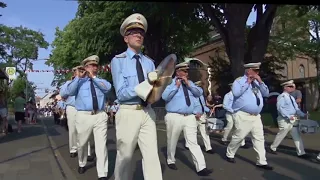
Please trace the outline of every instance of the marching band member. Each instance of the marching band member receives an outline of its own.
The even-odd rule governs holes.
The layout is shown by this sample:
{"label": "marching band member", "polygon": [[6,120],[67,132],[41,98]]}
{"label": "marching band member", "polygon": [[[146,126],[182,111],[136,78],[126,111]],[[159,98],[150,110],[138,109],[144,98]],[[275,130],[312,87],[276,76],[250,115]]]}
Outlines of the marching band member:
{"label": "marching band member", "polygon": [[250,132],[253,136],[252,141],[254,149],[258,153],[256,166],[260,168],[268,170],[274,169],[268,165],[266,158],[265,141],[264,137],[263,126],[260,113],[263,107],[263,97],[266,97],[269,93],[268,87],[261,79],[259,75],[259,71],[261,63],[250,63],[244,65],[245,70],[245,75],[236,79],[233,83],[232,87],[232,91],[234,98],[232,109],[234,110],[233,118],[235,127],[236,130],[232,136],[232,139],[227,148],[226,156],[228,162],[235,163],[234,157],[236,152],[240,146],[242,141]]}
{"label": "marching band member", "polygon": [[[72,79],[67,81],[65,84],[61,86],[60,91],[60,96],[64,99],[65,99],[67,120],[68,125],[69,139],[69,148],[70,156],[71,158],[75,158],[77,156],[78,144],[76,127],[75,123],[76,119],[76,115],[77,111],[75,107],[75,96],[68,96],[66,93],[67,88],[68,84],[70,84],[74,78],[78,76],[79,69],[84,67],[82,66],[77,66],[72,69],[73,74]],[[91,154],[90,141],[88,143],[88,154],[87,161],[89,161],[89,162],[94,160],[94,158]]]}
{"label": "marching band member", "polygon": [[[224,133],[221,142],[224,145],[228,145],[228,137],[230,133],[234,127],[234,121],[232,115],[234,113],[234,109],[233,111],[232,107],[234,99],[232,91],[232,84],[234,83],[230,83],[229,85],[230,87],[230,91],[224,96],[223,103],[223,108],[227,111],[226,116],[227,125],[225,126],[224,131]],[[245,140],[244,138],[241,142],[241,147],[244,147],[245,145]]]}
{"label": "marching band member", "polygon": [[117,148],[117,153],[115,169],[115,180],[127,180],[132,178],[131,162],[133,154],[137,144],[138,143],[143,159],[143,171],[145,180],[162,180],[162,173],[158,154],[157,135],[155,120],[156,118],[154,110],[146,102],[139,98],[134,89],[140,83],[144,81],[148,73],[154,71],[155,67],[153,62],[154,61],[142,54],[141,49],[147,29],[147,21],[143,15],[137,13],[131,15],[125,19],[120,28],[120,32],[124,39],[124,40],[128,47],[126,51],[114,57],[111,62],[111,71],[117,98],[120,105],[118,112],[116,114],[116,126]]}
{"label": "marching band member", "polygon": [[293,96],[289,95],[294,89],[294,82],[295,81],[291,80],[281,84],[282,87],[283,85],[283,93],[277,97],[277,103],[278,116],[277,120],[278,120],[279,131],[270,147],[266,150],[272,154],[276,154],[276,150],[289,131],[290,131],[293,140],[296,147],[298,157],[303,158],[307,158],[309,157],[305,152],[303,143],[299,132],[298,125],[297,116],[304,117],[306,117],[306,114],[301,111],[298,106]]}
{"label": "marching band member", "polygon": [[96,77],[98,70],[99,56],[93,55],[88,57],[82,61],[83,67],[84,65],[84,70],[79,71],[78,76],[73,79],[67,86],[65,91],[67,96],[75,96],[75,107],[77,111],[76,116],[75,124],[79,142],[78,153],[79,165],[78,172],[81,174],[85,172],[85,166],[87,162],[87,148],[85,148],[93,131],[94,139],[96,156],[97,160],[96,165],[99,179],[107,179],[108,169],[108,157],[106,144],[107,140],[107,122],[108,118],[104,110],[106,95],[111,89],[111,84],[107,81],[103,79]]}
{"label": "marching band member", "polygon": [[182,130],[184,131],[185,139],[193,158],[194,163],[196,167],[197,174],[200,176],[207,176],[213,171],[207,169],[205,160],[202,152],[200,147],[197,142],[197,122],[196,117],[200,119],[201,113],[200,115],[201,109],[199,102],[195,99],[201,97],[202,90],[196,86],[195,86],[193,82],[187,79],[189,66],[188,63],[181,63],[176,66],[176,77],[173,79],[171,84],[167,86],[162,95],[162,99],[166,101],[166,106],[165,106],[167,113],[165,116],[165,120],[167,132],[167,163],[169,168],[172,169],[177,170],[175,163],[175,158],[176,146],[180,135]]}
{"label": "marching band member", "polygon": [[[209,108],[205,105],[205,99],[203,94],[202,93],[198,100],[201,106],[201,116],[197,121],[197,126],[199,130],[202,137],[203,143],[204,141],[205,148],[207,153],[212,154],[215,152],[212,150],[210,138],[208,134],[207,135],[206,127],[205,123],[206,123],[207,114],[205,114],[210,112]],[[203,82],[199,81],[196,81],[198,82],[193,83],[197,86],[202,89],[201,84]],[[185,143],[185,147],[189,149],[187,142]],[[184,136],[186,136],[186,131],[184,131]]]}

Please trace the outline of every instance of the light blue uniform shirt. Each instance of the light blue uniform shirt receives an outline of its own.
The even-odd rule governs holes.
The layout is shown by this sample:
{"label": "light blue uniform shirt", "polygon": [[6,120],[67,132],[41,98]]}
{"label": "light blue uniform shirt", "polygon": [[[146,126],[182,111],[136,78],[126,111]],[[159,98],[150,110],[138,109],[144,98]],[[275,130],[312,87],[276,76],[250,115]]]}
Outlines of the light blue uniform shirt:
{"label": "light blue uniform shirt", "polygon": [[65,109],[66,107],[66,105],[64,101],[61,100],[57,102],[58,107],[62,109]]}
{"label": "light blue uniform shirt", "polygon": [[[79,78],[80,77],[75,77],[67,86],[65,92],[67,96],[75,96],[75,106],[76,110],[81,111],[91,111],[93,110],[93,106],[90,83],[91,85],[90,79],[89,77]],[[105,96],[111,89],[111,85],[108,81],[95,77],[97,78],[92,78],[94,85],[98,102],[98,110],[102,112],[105,108],[105,101],[106,97]]]}
{"label": "light blue uniform shirt", "polygon": [[[121,54],[117,55],[112,59],[111,64],[111,71],[117,99],[119,102],[119,104],[128,104],[126,105],[141,104],[141,99],[137,95],[134,89],[139,83],[136,67],[136,59],[132,57],[136,54],[132,50],[128,48],[126,51]],[[154,61],[149,58],[145,56],[141,53],[139,53],[140,58],[139,58],[143,71],[145,79],[147,79],[147,74],[155,70]]]}
{"label": "light blue uniform shirt", "polygon": [[75,96],[67,96],[66,92],[67,86],[67,85],[73,81],[70,80],[68,81],[64,84],[61,86],[60,91],[60,96],[65,99],[66,106],[70,106],[75,107]]}
{"label": "light blue uniform shirt", "polygon": [[228,92],[224,97],[223,102],[223,108],[230,113],[234,113],[234,110],[232,108],[234,97],[232,93],[232,91]]}
{"label": "light blue uniform shirt", "polygon": [[187,106],[186,101],[183,90],[182,83],[179,88],[176,85],[176,78],[174,78],[171,84],[167,86],[162,95],[162,99],[166,102],[166,106],[165,107],[167,112],[171,113],[188,114],[194,114],[201,113],[202,109],[198,99],[204,91],[202,89],[197,87],[192,81],[188,80],[190,85],[189,88],[187,85],[190,102],[190,106]]}
{"label": "light blue uniform shirt", "polygon": [[[305,116],[305,112],[304,114],[299,108],[293,96],[292,96],[286,92],[283,92],[282,94],[277,97],[277,106],[278,114],[284,118],[285,119],[290,119],[290,117],[297,114],[298,115],[301,117]],[[291,97],[291,101],[290,99]]]}
{"label": "light blue uniform shirt", "polygon": [[247,83],[247,78],[248,78],[245,74],[244,76],[239,78],[235,80],[232,86],[232,92],[234,96],[234,100],[232,108],[233,108],[234,112],[241,111],[252,114],[259,114],[261,111],[263,107],[263,97],[267,97],[269,93],[269,90],[267,86],[263,83],[260,84],[257,80],[253,80],[256,85],[258,89],[258,91],[257,95],[260,100],[260,104],[258,107],[255,95],[251,84]]}

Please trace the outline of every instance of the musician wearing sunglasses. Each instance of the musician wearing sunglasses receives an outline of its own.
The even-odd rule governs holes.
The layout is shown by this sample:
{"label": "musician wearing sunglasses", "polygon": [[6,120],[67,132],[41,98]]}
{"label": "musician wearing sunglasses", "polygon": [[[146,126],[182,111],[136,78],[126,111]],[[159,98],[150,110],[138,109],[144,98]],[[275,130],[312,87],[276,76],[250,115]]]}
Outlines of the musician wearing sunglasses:
{"label": "musician wearing sunglasses", "polygon": [[155,113],[150,104],[140,98],[135,90],[136,87],[147,80],[151,82],[148,74],[155,71],[155,66],[153,60],[143,54],[141,51],[148,25],[145,17],[139,13],[135,13],[125,19],[120,28],[120,33],[123,37],[124,42],[127,44],[127,50],[124,52],[114,57],[111,62],[111,71],[116,95],[119,102],[119,109],[115,116],[117,147],[117,154],[115,166],[115,180],[125,180],[132,179],[133,176],[131,166],[133,153],[138,143],[143,159],[143,172],[145,180],[162,180],[162,174],[160,162],[158,154],[157,134],[155,121],[156,117]]}
{"label": "musician wearing sunglasses", "polygon": [[77,111],[75,124],[78,135],[79,146],[78,151],[78,157],[79,163],[78,172],[81,174],[86,171],[87,155],[88,154],[87,149],[89,139],[93,132],[96,156],[96,165],[98,177],[100,179],[107,179],[108,171],[108,156],[106,144],[107,142],[107,135],[108,117],[104,110],[105,106],[106,95],[111,89],[111,84],[107,81],[96,76],[98,72],[99,57],[97,55],[93,55],[88,57],[81,62],[84,67],[84,70],[80,70],[77,77],[76,77],[66,86],[66,95],[71,96],[75,96],[75,107]]}
{"label": "musician wearing sunglasses", "polygon": [[236,129],[228,146],[226,154],[227,159],[226,160],[231,163],[235,163],[234,157],[238,149],[241,145],[241,143],[250,132],[252,136],[252,141],[254,149],[257,153],[257,159],[256,166],[263,169],[268,170],[274,169],[268,165],[266,158],[265,142],[264,135],[263,126],[260,113],[263,107],[263,97],[267,97],[269,93],[269,90],[267,86],[261,79],[259,75],[259,71],[261,63],[250,63],[244,65],[245,71],[244,76],[238,78],[233,82],[232,87],[232,93],[234,97],[232,108],[234,112],[232,115],[233,117],[235,129]]}
{"label": "musician wearing sunglasses", "polygon": [[186,143],[192,155],[198,176],[207,176],[212,173],[212,170],[207,169],[205,159],[200,147],[197,142],[197,129],[198,125],[196,119],[198,119],[202,116],[200,103],[198,99],[203,93],[202,89],[196,86],[192,81],[188,80],[188,75],[189,63],[181,63],[176,66],[176,75],[173,79],[171,84],[167,86],[162,95],[162,99],[166,102],[165,108],[167,112],[165,116],[165,120],[167,133],[167,164],[170,169],[176,170],[178,169],[174,162],[176,162],[175,157],[176,147],[181,131],[184,131],[184,135]]}
{"label": "musician wearing sunglasses", "polygon": [[306,117],[307,115],[300,110],[297,103],[296,102],[294,97],[289,94],[294,91],[294,86],[295,88],[294,81],[292,80],[286,82],[281,84],[282,87],[283,85],[283,93],[277,97],[277,103],[278,116],[277,120],[278,120],[279,131],[276,136],[273,142],[269,148],[267,148],[267,151],[273,154],[277,154],[276,151],[277,148],[285,137],[290,130],[290,132],[293,140],[296,147],[296,149],[298,157],[303,158],[309,158],[309,156],[305,152],[303,143],[299,132],[297,119],[300,117]]}
{"label": "musician wearing sunglasses", "polygon": [[[66,95],[66,87],[67,87],[69,83],[71,83],[74,78],[77,77],[80,70],[83,70],[83,66],[77,66],[73,68],[72,69],[73,75],[70,80],[67,81],[61,86],[60,91],[60,95],[64,100],[65,98],[66,111],[67,121],[69,136],[69,147],[70,157],[73,158],[77,157],[78,145],[77,147],[78,141],[75,122],[76,120],[76,115],[77,111],[75,108],[75,96],[70,96]],[[90,142],[88,142],[88,154],[87,161],[91,162],[92,160],[93,162],[94,158],[91,154]]]}

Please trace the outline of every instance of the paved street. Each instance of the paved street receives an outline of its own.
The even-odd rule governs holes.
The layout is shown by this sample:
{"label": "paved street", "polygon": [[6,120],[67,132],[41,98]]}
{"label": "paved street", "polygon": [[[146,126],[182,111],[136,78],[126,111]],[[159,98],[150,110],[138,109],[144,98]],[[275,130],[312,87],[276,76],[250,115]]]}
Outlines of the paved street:
{"label": "paved street", "polygon": [[[68,148],[68,133],[64,128],[53,124],[53,120],[50,117],[43,120],[46,129],[39,125],[28,125],[21,134],[14,133],[0,139],[0,180],[33,179],[44,179],[42,175],[46,175],[46,180],[53,179],[74,179],[83,180],[96,179],[97,175],[95,165],[95,163],[88,163],[89,168],[84,175],[77,174],[77,158],[73,159],[69,157]],[[176,179],[182,177],[186,180],[214,180],[219,179],[246,180],[275,179],[284,180],[300,180],[317,179],[320,174],[320,164],[295,157],[292,139],[286,139],[281,147],[281,152],[276,155],[267,154],[268,162],[276,169],[273,171],[265,171],[258,169],[254,166],[256,155],[253,149],[239,149],[236,164],[230,164],[224,160],[225,148],[216,141],[219,137],[212,137],[213,148],[217,152],[213,155],[204,153],[206,159],[207,167],[215,170],[210,177],[201,178],[196,175],[190,152],[183,147],[183,136],[181,136],[181,140],[178,145],[176,154],[178,171],[171,170],[165,164],[166,140],[165,126],[162,122],[158,122],[158,134],[159,154],[163,171],[163,179],[167,180]],[[115,130],[113,126],[110,126],[108,132],[109,172],[112,180],[116,153],[115,134]],[[315,153],[320,150],[319,135],[304,135],[303,137],[306,148],[310,149],[309,152]],[[133,165],[134,180],[143,180],[141,164],[141,155],[138,147],[134,154]],[[274,136],[272,132],[266,136],[267,141],[273,140]],[[199,137],[199,143],[202,144],[202,140]],[[46,131],[49,136],[46,136]]]}

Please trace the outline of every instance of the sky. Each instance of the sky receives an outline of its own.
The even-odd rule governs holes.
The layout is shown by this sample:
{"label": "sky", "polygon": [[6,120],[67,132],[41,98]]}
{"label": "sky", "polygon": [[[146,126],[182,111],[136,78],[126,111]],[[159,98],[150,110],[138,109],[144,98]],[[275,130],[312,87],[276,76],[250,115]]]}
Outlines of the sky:
{"label": "sky", "polygon": [[[40,31],[45,35],[45,40],[51,44],[55,37],[55,28],[58,27],[62,29],[74,18],[77,10],[77,1],[65,0],[1,0],[7,4],[7,7],[3,9],[0,9],[2,16],[0,19],[0,23],[4,24],[8,26],[19,26],[21,25],[29,28],[33,30]],[[51,85],[54,75],[52,72],[28,72],[28,80],[34,82],[40,89],[36,90],[36,94],[41,97],[45,95],[44,90],[45,88],[54,89]],[[53,70],[53,68],[46,65],[44,60],[37,61],[33,61],[33,70]],[[40,49],[39,52],[38,59],[44,59],[48,58],[52,49],[50,45],[48,49]],[[252,12],[249,17],[247,23],[251,25],[255,20],[255,14],[256,13]]]}

